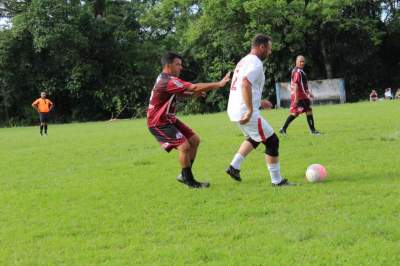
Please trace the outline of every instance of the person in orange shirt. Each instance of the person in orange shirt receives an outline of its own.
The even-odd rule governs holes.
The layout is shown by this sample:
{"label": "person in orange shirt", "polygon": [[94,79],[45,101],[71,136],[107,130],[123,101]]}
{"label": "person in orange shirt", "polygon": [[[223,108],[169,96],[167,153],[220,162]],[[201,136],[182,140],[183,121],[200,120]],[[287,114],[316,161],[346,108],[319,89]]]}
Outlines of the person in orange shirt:
{"label": "person in orange shirt", "polygon": [[44,128],[44,132],[47,136],[48,122],[48,115],[50,111],[54,108],[54,104],[48,99],[45,97],[47,97],[46,92],[41,92],[41,97],[32,103],[32,107],[36,109],[38,111],[40,120],[40,134],[43,135],[43,130]]}

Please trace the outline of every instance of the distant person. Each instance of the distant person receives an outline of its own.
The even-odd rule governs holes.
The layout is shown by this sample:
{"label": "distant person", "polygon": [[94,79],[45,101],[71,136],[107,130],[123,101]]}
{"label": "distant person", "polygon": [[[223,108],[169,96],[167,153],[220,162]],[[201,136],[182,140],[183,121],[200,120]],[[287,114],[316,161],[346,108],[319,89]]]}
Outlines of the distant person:
{"label": "distant person", "polygon": [[391,88],[386,88],[388,89],[385,89],[384,97],[386,100],[390,100],[393,99],[393,94],[392,96]]}
{"label": "distant person", "polygon": [[40,125],[40,135],[43,135],[43,128],[46,135],[48,134],[48,118],[49,114],[54,107],[54,105],[48,98],[47,100],[47,96],[46,92],[41,92],[41,97],[36,100],[32,103],[32,107],[39,113]]}
{"label": "distant person", "polygon": [[371,92],[369,98],[370,96],[370,101],[377,101],[378,99],[378,95],[375,89],[374,88]]}
{"label": "distant person", "polygon": [[252,151],[257,148],[260,143],[264,144],[265,148],[265,158],[271,180],[272,186],[284,186],[291,185],[288,180],[282,177],[280,172],[279,151],[279,139],[270,125],[260,114],[259,107],[269,108],[273,105],[266,100],[262,101],[261,99],[265,81],[263,62],[272,52],[272,42],[269,36],[262,34],[258,34],[253,38],[251,50],[249,54],[240,60],[235,69],[230,90],[228,106],[228,115],[231,121],[236,123],[245,135],[246,140],[242,143],[226,171],[234,180],[241,181],[240,171],[241,165],[244,161],[246,156]]}
{"label": "distant person", "polygon": [[147,113],[147,124],[149,129],[164,150],[169,152],[173,149],[177,149],[179,154],[179,162],[182,168],[181,173],[177,178],[178,181],[183,183],[192,188],[206,188],[211,185],[206,182],[199,182],[195,180],[192,171],[192,167],[200,141],[199,136],[176,117],[176,97],[182,95],[194,95],[200,96],[203,92],[224,87],[230,79],[230,73],[226,74],[224,78],[219,82],[207,83],[199,83],[193,84],[178,78],[183,68],[181,55],[169,52],[162,57],[161,61],[163,69],[159,75],[152,90]]}
{"label": "distant person", "polygon": [[396,99],[400,100],[400,88],[398,88],[395,95],[395,99]]}
{"label": "distant person", "polygon": [[308,87],[308,83],[306,74],[303,69],[305,65],[305,59],[302,55],[298,55],[296,59],[296,67],[292,70],[291,79],[291,97],[290,114],[287,118],[283,126],[279,131],[281,134],[286,135],[286,131],[290,124],[294,120],[302,113],[306,113],[307,120],[311,135],[320,135],[319,131],[315,129],[312,107],[311,109],[311,99],[314,97]]}

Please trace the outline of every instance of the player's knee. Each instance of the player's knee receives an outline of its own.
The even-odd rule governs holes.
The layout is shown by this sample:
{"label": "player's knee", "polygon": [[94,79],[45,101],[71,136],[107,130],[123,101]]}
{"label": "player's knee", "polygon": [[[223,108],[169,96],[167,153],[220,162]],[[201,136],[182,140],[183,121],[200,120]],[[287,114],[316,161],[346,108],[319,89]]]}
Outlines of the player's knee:
{"label": "player's knee", "polygon": [[199,146],[200,142],[200,137],[197,135],[193,135],[190,139],[190,143],[191,145],[196,147]]}
{"label": "player's knee", "polygon": [[279,154],[279,139],[275,133],[273,135],[266,139],[264,143],[265,145],[265,153],[270,156],[277,157]]}
{"label": "player's knee", "polygon": [[249,138],[246,139],[253,147],[255,150],[257,148],[260,143],[261,142],[258,142],[254,140],[249,137]]}

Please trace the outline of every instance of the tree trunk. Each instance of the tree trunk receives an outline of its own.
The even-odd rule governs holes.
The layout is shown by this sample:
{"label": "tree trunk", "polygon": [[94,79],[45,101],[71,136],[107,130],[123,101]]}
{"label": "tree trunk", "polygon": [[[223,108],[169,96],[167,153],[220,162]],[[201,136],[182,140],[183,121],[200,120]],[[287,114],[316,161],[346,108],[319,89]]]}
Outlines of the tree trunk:
{"label": "tree trunk", "polygon": [[93,9],[94,17],[96,18],[100,17],[104,17],[105,13],[106,4],[105,2],[107,1],[103,0],[93,0],[92,5],[93,5]]}
{"label": "tree trunk", "polygon": [[331,65],[329,56],[327,52],[326,46],[324,40],[321,40],[320,42],[321,48],[321,52],[323,57],[323,61],[325,68],[326,76],[328,79],[332,79],[333,78],[333,74],[332,65]]}

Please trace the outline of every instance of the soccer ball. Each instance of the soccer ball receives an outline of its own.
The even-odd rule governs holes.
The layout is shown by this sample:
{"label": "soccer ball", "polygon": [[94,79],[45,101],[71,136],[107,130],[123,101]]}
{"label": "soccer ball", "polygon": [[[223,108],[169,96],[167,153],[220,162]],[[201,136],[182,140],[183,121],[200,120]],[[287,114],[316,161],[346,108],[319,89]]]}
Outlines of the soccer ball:
{"label": "soccer ball", "polygon": [[327,176],[327,172],[324,166],[320,164],[311,164],[307,169],[305,175],[306,179],[310,182],[314,182],[323,181]]}

